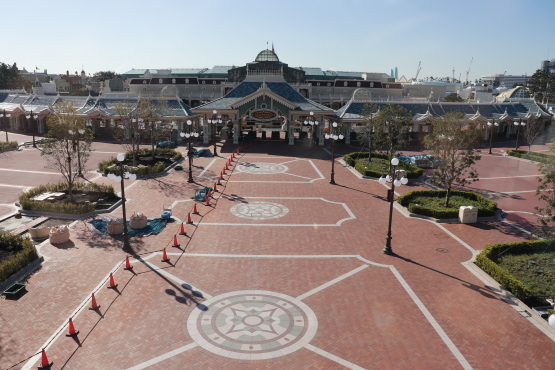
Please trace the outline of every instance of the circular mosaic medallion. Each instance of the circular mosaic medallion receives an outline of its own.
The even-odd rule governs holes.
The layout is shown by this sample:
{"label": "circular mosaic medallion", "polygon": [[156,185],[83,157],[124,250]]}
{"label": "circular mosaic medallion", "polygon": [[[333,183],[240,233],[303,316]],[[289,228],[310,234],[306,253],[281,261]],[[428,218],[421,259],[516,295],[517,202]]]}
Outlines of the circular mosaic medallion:
{"label": "circular mosaic medallion", "polygon": [[274,174],[286,172],[288,169],[288,167],[280,164],[266,163],[243,163],[238,166],[238,170],[242,172],[254,174]]}
{"label": "circular mosaic medallion", "polygon": [[190,335],[200,347],[222,356],[238,359],[248,359],[252,360],[274,358],[294,352],[309,343],[316,333],[318,324],[315,314],[306,304],[292,297],[282,294],[266,291],[236,291],[217,296],[203,302],[204,310],[196,309],[192,312],[187,321],[187,328]]}
{"label": "circular mosaic medallion", "polygon": [[289,209],[281,204],[269,202],[249,202],[235,205],[230,209],[231,213],[236,216],[242,218],[259,220],[262,219],[273,219],[285,216],[289,211]]}

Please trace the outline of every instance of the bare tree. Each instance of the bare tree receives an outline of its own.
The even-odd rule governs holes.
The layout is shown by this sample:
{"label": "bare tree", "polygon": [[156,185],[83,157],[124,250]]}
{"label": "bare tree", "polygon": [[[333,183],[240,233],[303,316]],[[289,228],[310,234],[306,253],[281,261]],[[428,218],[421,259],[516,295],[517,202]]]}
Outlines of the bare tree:
{"label": "bare tree", "polygon": [[374,128],[374,116],[379,110],[379,106],[373,103],[368,103],[363,106],[361,114],[363,117],[363,121],[362,130],[357,133],[357,138],[360,142],[363,149],[367,144],[370,154],[368,159],[370,163],[372,158],[371,156],[373,141],[372,137]]}
{"label": "bare tree", "polygon": [[141,119],[145,126],[145,133],[147,133],[150,138],[153,158],[155,153],[155,145],[157,140],[168,136],[168,130],[162,124],[162,117],[168,116],[169,108],[167,101],[159,98],[150,97],[149,99],[140,100],[137,106],[137,112],[138,120]]}
{"label": "bare tree", "polygon": [[411,113],[399,105],[393,104],[389,104],[383,107],[373,119],[373,124],[374,128],[373,135],[373,139],[375,147],[386,154],[391,158],[399,150],[407,148],[410,141],[410,137],[409,133],[412,117]]}
{"label": "bare tree", "polygon": [[523,138],[524,138],[529,149],[528,151],[530,151],[531,146],[538,137],[543,133],[544,129],[544,124],[540,120],[535,117],[531,116],[528,120],[526,124],[521,130],[521,134]]}
{"label": "bare tree", "polygon": [[58,171],[63,177],[68,186],[69,199],[73,202],[73,185],[85,168],[87,162],[91,151],[92,131],[85,126],[85,122],[83,118],[77,115],[77,109],[68,103],[60,103],[55,106],[56,113],[50,116],[47,121],[48,131],[46,136],[54,140],[47,141],[43,146],[44,150],[41,154],[44,155],[47,163],[46,167]]}
{"label": "bare tree", "polygon": [[139,117],[139,112],[137,109],[137,103],[130,101],[121,101],[115,104],[115,113],[121,118],[121,122],[114,128],[114,136],[122,145],[125,151],[132,153],[133,162],[132,165],[136,167],[136,156],[140,146],[144,133],[144,126],[143,119]]}
{"label": "bare tree", "polygon": [[434,122],[433,131],[424,138],[424,144],[427,150],[438,160],[437,167],[432,176],[434,182],[447,189],[444,206],[448,208],[453,184],[457,184],[463,186],[468,183],[478,180],[478,174],[473,166],[478,159],[482,158],[477,153],[475,148],[479,146],[482,130],[477,123],[466,120],[462,113],[450,113],[439,118]]}

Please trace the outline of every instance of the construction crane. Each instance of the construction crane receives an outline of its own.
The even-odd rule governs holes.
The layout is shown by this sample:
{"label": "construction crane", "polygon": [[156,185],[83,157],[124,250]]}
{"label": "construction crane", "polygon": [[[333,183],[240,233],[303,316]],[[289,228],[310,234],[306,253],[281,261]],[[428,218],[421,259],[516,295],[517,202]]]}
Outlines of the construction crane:
{"label": "construction crane", "polygon": [[473,56],[471,59],[471,62],[470,62],[468,70],[466,72],[466,84],[468,85],[469,82],[468,79],[469,74],[473,60]]}
{"label": "construction crane", "polygon": [[421,61],[419,61],[418,68],[417,67],[416,78],[415,76],[414,80],[417,81],[418,76],[421,69]]}

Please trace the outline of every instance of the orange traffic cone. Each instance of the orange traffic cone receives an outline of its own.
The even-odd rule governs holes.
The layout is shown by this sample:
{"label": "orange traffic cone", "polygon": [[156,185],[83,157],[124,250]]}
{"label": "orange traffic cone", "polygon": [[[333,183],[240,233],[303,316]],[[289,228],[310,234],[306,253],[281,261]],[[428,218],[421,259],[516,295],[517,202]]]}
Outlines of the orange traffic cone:
{"label": "orange traffic cone", "polygon": [[207,194],[205,202],[205,206],[210,206],[210,198],[209,194]]}
{"label": "orange traffic cone", "polygon": [[115,288],[119,285],[114,283],[116,282],[115,281],[113,276],[111,272],[109,278],[109,284],[107,288]]}
{"label": "orange traffic cone", "polygon": [[192,214],[188,213],[187,220],[187,224],[193,224],[192,217],[191,219],[191,215]]}
{"label": "orange traffic cone", "polygon": [[182,223],[180,229],[180,233],[178,234],[183,235],[187,235],[187,234],[184,227],[184,223]]}
{"label": "orange traffic cone", "polygon": [[132,270],[133,268],[134,267],[130,264],[129,257],[130,256],[126,256],[125,262],[125,266],[124,270]]}
{"label": "orange traffic cone", "polygon": [[224,180],[223,173],[222,171],[219,178],[220,180]]}
{"label": "orange traffic cone", "polygon": [[218,192],[217,187],[217,183],[215,183],[213,187],[214,191],[214,192]]}
{"label": "orange traffic cone", "polygon": [[173,243],[172,247],[178,247],[181,245],[178,242],[177,237],[175,234],[173,238]]}
{"label": "orange traffic cone", "polygon": [[222,185],[221,180],[219,177],[218,180],[216,184],[221,186]]}
{"label": "orange traffic cone", "polygon": [[38,367],[38,369],[50,369],[53,364],[53,362],[49,362],[47,356],[45,349],[43,347],[42,351],[41,362],[41,366]]}
{"label": "orange traffic cone", "polygon": [[199,214],[198,210],[197,209],[197,205],[195,202],[193,210],[194,215],[195,214]]}
{"label": "orange traffic cone", "polygon": [[[166,248],[163,249],[163,254],[161,262],[170,262],[170,260],[167,255]],[[175,237],[174,238],[175,240]]]}
{"label": "orange traffic cone", "polygon": [[97,304],[94,293],[94,291],[91,296],[91,307],[88,308],[91,310],[95,310],[100,308],[100,305]]}
{"label": "orange traffic cone", "polygon": [[226,170],[225,168],[224,168],[221,173],[223,174],[221,175],[227,175]]}
{"label": "orange traffic cone", "polygon": [[68,336],[75,336],[79,334],[79,331],[76,331],[73,323],[72,318],[69,318],[69,329],[68,334],[65,335]]}

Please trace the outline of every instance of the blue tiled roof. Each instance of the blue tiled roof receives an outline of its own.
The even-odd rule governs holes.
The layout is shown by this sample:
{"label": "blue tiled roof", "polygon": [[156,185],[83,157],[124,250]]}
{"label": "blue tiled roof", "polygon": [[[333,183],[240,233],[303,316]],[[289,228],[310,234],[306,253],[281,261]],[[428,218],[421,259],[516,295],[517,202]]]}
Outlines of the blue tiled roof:
{"label": "blue tiled roof", "polygon": [[[287,83],[283,82],[266,83],[268,89],[274,93],[299,106],[296,110],[307,110],[328,111],[332,112],[333,110],[310,100],[304,97]],[[198,107],[200,109],[231,109],[231,105],[237,101],[257,91],[261,87],[262,83],[258,82],[242,82],[234,89],[222,98],[213,101]]]}

